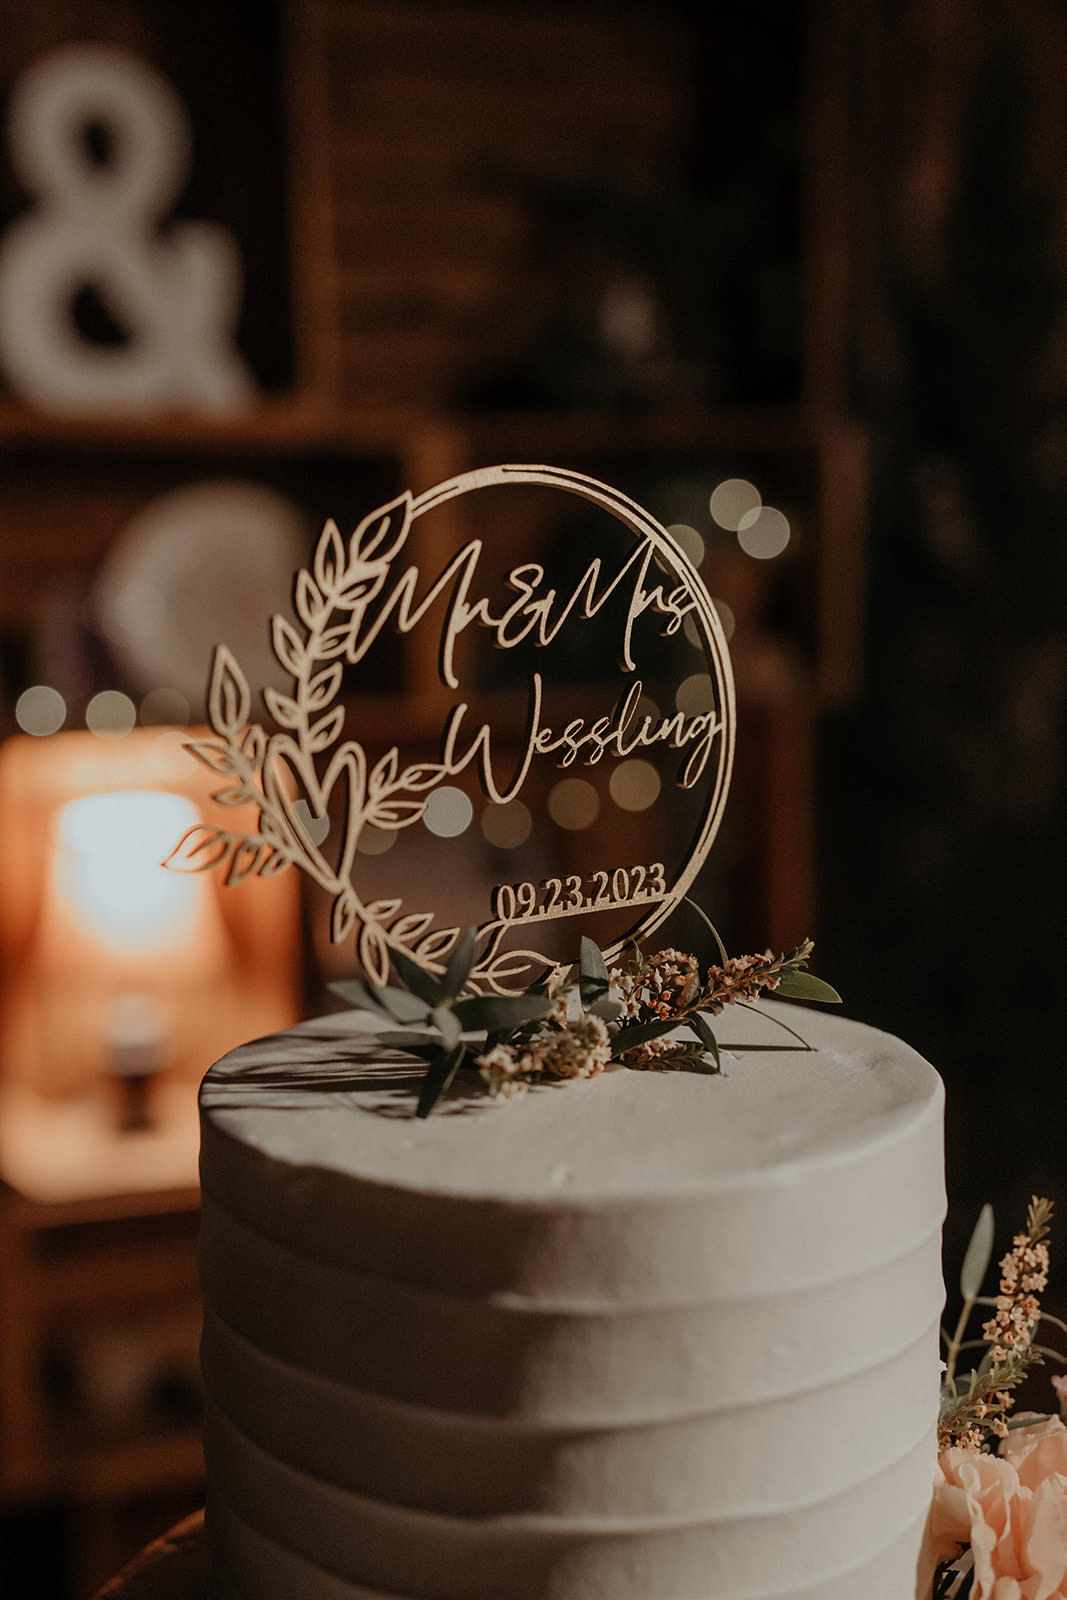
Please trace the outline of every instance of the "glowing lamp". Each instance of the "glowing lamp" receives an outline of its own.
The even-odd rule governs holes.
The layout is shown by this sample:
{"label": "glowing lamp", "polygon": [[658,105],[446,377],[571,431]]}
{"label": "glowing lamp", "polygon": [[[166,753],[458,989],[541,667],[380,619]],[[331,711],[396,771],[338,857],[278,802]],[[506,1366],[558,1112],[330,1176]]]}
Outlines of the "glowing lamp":
{"label": "glowing lamp", "polygon": [[0,1174],[26,1192],[45,1198],[110,1189],[183,1185],[195,1181],[196,1121],[195,1084],[210,1062],[242,1040],[290,1024],[299,1015],[298,891],[293,873],[254,880],[242,895],[227,893],[215,875],[171,873],[160,865],[187,828],[216,815],[209,794],[218,781],[187,756],[181,735],[143,729],[111,744],[82,732],[12,738],[0,750],[0,951],[4,959],[0,1018]]}
{"label": "glowing lamp", "polygon": [[[170,792],[140,790],[85,796],[69,801],[56,813],[50,891],[56,909],[69,923],[68,931],[114,957],[116,966],[135,966],[164,957],[179,958],[193,949],[217,960],[223,954],[218,915],[199,878],[167,872],[160,864],[183,832],[201,819],[199,809],[188,797]],[[204,951],[205,938],[213,948]]]}

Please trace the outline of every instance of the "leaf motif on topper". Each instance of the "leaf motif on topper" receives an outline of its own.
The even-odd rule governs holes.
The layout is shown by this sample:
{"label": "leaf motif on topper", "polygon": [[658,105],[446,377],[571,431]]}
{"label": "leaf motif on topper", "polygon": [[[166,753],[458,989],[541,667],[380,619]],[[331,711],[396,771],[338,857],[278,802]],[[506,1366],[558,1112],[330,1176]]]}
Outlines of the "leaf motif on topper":
{"label": "leaf motif on topper", "polygon": [[[494,643],[507,650],[527,636],[535,649],[554,638],[531,604],[531,625],[511,638],[483,607],[466,603],[482,552],[482,541],[471,538],[428,584],[414,562],[400,566],[415,519],[447,500],[494,483],[537,484],[575,494],[605,509],[636,537],[636,545],[616,572],[604,573],[602,557],[591,560],[561,614],[577,625],[592,619],[614,593],[631,596],[619,653],[631,687],[614,724],[619,748],[640,696],[633,655],[633,627],[643,614],[659,621],[662,635],[674,634],[690,614],[701,633],[716,690],[714,709],[696,716],[666,718],[642,740],[683,751],[680,785],[688,789],[708,775],[710,792],[691,854],[669,885],[658,866],[613,874],[613,905],[635,906],[642,935],[660,924],[684,895],[711,845],[725,802],[733,758],[734,701],[728,654],[715,610],[698,575],[659,523],[619,492],[584,475],[549,467],[504,466],[465,473],[414,498],[408,490],[364,517],[346,541],[334,520],[325,522],[309,567],[294,575],[293,616],[271,618],[272,649],[291,686],[261,692],[273,729],[253,720],[253,694],[240,666],[224,644],[215,651],[208,694],[208,716],[215,738],[190,741],[190,752],[224,781],[214,796],[223,807],[257,806],[259,818],[249,831],[200,823],[181,839],[165,864],[180,872],[223,868],[228,883],[297,866],[331,898],[331,938],[354,941],[366,974],[378,985],[387,982],[390,965],[415,963],[433,975],[445,972],[461,935],[458,926],[435,927],[433,911],[406,908],[395,895],[364,900],[357,881],[357,847],[365,829],[405,831],[424,818],[434,790],[471,767],[492,803],[513,797],[497,788],[485,751],[490,731],[459,737],[467,702],[455,705],[442,731],[442,759],[405,764],[395,744],[371,762],[362,743],[346,734],[346,707],[339,701],[346,668],[361,664],[387,624],[402,636],[422,625],[441,626],[439,677],[446,688],[459,689],[456,641],[472,617],[498,630]],[[535,920],[574,914],[576,890],[566,900],[533,906],[528,895],[494,889],[490,916],[480,925],[467,987],[475,993],[516,994],[556,963],[524,940],[522,949],[507,946],[506,935]],[[519,592],[527,584],[528,566],[514,569],[505,581]],[[334,798],[333,820],[320,833],[301,819],[327,817]],[[531,673],[531,704],[540,708],[541,677]],[[582,906],[595,914],[601,901],[590,898]],[[343,801],[343,827],[335,818]]]}

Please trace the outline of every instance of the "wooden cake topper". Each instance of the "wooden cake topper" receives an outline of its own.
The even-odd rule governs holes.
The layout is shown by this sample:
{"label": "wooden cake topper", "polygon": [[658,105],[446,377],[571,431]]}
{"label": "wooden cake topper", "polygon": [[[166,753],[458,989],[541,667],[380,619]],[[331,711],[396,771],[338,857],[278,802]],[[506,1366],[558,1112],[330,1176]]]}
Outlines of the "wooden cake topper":
{"label": "wooden cake topper", "polygon": [[[536,948],[537,929],[561,919],[633,908],[636,924],[604,951],[609,964],[628,942],[654,932],[685,896],[706,857],[723,815],[733,760],[736,702],[726,641],[714,605],[696,569],[663,526],[621,492],[578,472],[544,466],[504,465],[461,474],[413,498],[409,491],[365,517],[346,542],[332,520],[322,530],[310,569],[297,572],[294,589],[295,619],[274,615],[271,640],[277,660],[292,680],[291,692],[262,691],[275,733],[252,720],[252,694],[240,666],[224,645],[215,650],[207,712],[216,738],[190,742],[188,750],[225,781],[214,797],[222,807],[258,806],[259,824],[253,833],[202,823],[186,832],[166,864],[181,871],[224,867],[228,883],[298,865],[313,878],[332,899],[331,936],[336,943],[354,936],[360,961],[374,983],[387,982],[392,952],[399,950],[433,973],[442,972],[461,933],[457,926],[436,926],[434,910],[405,907],[398,897],[363,899],[358,882],[357,846],[364,828],[403,830],[423,818],[432,791],[471,769],[490,803],[516,800],[535,764],[547,757],[560,767],[624,758],[654,749],[679,751],[676,783],[700,801],[692,846],[672,874],[658,861],[494,887],[479,928],[477,954],[467,987],[479,993],[513,994],[558,962]],[[590,558],[577,581],[557,587],[536,561],[512,567],[493,595],[479,588],[484,541],[468,539],[429,584],[403,554],[415,520],[457,497],[492,485],[538,485],[580,497],[609,512],[636,540],[620,561]],[[624,687],[614,707],[554,729],[546,720],[543,674],[529,673],[526,735],[506,784],[493,766],[491,725],[465,726],[471,706],[462,694],[456,647],[467,629],[477,628],[500,650],[549,647],[563,631],[590,622],[610,603],[625,614],[617,644]],[[345,665],[361,664],[387,628],[404,635],[426,625],[435,607],[440,615],[439,676],[456,698],[443,723],[439,760],[407,762],[397,743],[371,764],[362,743],[346,734],[345,707],[338,702]],[[643,707],[634,630],[646,614],[658,621],[657,634],[694,633],[706,657],[712,704],[698,713],[649,714]],[[323,826],[333,796],[345,803],[339,844]]]}

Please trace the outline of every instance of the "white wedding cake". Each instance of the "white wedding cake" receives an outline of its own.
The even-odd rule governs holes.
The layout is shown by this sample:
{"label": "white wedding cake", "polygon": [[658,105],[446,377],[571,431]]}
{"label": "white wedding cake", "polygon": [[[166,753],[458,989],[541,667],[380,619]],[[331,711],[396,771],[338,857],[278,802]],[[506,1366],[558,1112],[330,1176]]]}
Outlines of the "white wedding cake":
{"label": "white wedding cake", "polygon": [[[858,1024],[770,1002],[758,1014],[732,1006],[718,1020],[725,1076],[612,1069],[593,1080],[536,1086],[517,1104],[497,1104],[460,1079],[425,1122],[411,1115],[425,1065],[389,1055],[368,1033],[364,1015],[331,1016],[240,1048],[211,1069],[202,1088],[204,1364],[209,1528],[220,1598],[267,1600],[911,1600],[935,1459],[943,1211],[942,1088],[936,1073],[904,1043]],[[776,1015],[804,1035],[808,1052],[773,1021]]]}

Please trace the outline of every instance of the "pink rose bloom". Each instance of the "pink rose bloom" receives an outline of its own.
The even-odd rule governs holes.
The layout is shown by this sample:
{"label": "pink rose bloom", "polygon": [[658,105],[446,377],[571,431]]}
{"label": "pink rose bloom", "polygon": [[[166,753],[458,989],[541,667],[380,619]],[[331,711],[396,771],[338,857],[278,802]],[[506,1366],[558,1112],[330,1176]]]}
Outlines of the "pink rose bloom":
{"label": "pink rose bloom", "polygon": [[942,1452],[935,1475],[935,1487],[923,1552],[920,1594],[929,1595],[929,1580],[938,1561],[954,1558],[960,1545],[971,1543],[974,1560],[973,1600],[1067,1600],[1067,1429],[1059,1418],[1046,1418],[1025,1429],[1012,1430],[997,1457],[956,1448]]}
{"label": "pink rose bloom", "polygon": [[1053,1375],[1050,1380],[1058,1398],[1061,1416],[1067,1419],[1067,1375]]}

